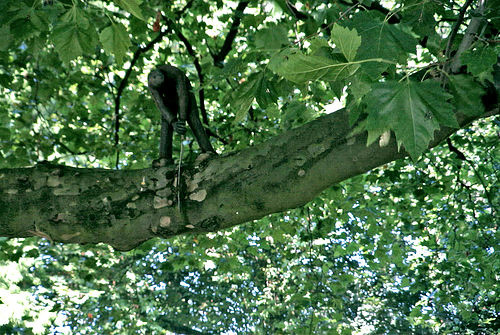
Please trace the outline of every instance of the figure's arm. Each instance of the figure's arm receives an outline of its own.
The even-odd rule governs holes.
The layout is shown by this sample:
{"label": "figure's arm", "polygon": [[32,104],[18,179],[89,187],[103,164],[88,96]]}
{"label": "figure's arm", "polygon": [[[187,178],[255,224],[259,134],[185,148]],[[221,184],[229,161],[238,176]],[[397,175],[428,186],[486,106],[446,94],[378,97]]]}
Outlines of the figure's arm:
{"label": "figure's arm", "polygon": [[151,87],[148,87],[152,95],[154,101],[156,105],[160,111],[162,116],[167,122],[171,124],[175,119],[175,115],[172,114],[168,109],[164,103],[162,98],[158,90]]}
{"label": "figure's arm", "polygon": [[188,110],[190,106],[189,101],[189,86],[187,77],[182,73],[177,77],[176,84],[176,89],[179,101],[179,120],[186,122],[189,113],[194,112],[189,110]]}

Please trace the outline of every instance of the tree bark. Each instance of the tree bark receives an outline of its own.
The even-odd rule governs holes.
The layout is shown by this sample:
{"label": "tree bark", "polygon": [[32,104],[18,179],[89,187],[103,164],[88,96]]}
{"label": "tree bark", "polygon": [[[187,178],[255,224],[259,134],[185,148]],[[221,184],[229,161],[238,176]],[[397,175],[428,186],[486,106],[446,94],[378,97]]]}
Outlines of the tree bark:
{"label": "tree bark", "polygon": [[[200,233],[220,230],[274,213],[297,207],[307,203],[325,189],[339,182],[405,156],[405,152],[399,151],[393,134],[388,145],[381,147],[376,143],[366,147],[366,132],[352,136],[346,110],[340,110],[273,138],[266,142],[244,150],[215,157],[202,154],[192,166],[183,166],[180,190],[176,187],[176,166],[124,171],[74,168],[43,163],[33,167],[0,170],[0,236],[13,237],[41,236],[57,242],[86,244],[103,242],[119,250],[129,250],[154,237],[166,238],[185,233]],[[457,129],[443,128],[436,132],[430,147],[437,145]],[[458,115],[459,123],[462,127],[471,122],[472,118]],[[180,208],[177,202],[179,190],[181,201]],[[497,109],[489,114],[499,114]]]}

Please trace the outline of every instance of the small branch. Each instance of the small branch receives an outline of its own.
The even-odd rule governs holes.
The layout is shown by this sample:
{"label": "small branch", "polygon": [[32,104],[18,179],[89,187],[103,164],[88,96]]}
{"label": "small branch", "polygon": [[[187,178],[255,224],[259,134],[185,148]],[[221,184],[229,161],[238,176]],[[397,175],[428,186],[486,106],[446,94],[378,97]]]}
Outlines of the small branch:
{"label": "small branch", "polygon": [[[467,0],[460,10],[459,14],[450,33],[445,51],[445,58],[448,59],[450,55],[451,51],[451,48],[458,31],[464,20],[465,14],[468,8],[471,4],[473,0]],[[448,66],[449,68],[449,65],[445,68],[445,73],[446,71]]]}
{"label": "small branch", "polygon": [[458,72],[461,66],[461,62],[460,58],[463,53],[471,46],[481,26],[483,19],[484,6],[485,0],[480,0],[476,15],[472,17],[468,27],[462,40],[453,58],[450,63],[449,72],[454,73]]}
{"label": "small branch", "polygon": [[[338,19],[332,22],[328,23],[322,23],[320,27],[328,37],[331,35],[331,28],[334,24],[342,19],[353,10],[359,7],[365,10],[372,10],[380,12],[387,16],[388,16],[387,23],[391,24],[395,24],[399,23],[401,19],[399,15],[382,6],[379,2],[372,2],[370,6],[366,6],[358,1],[354,0],[351,2],[344,0],[338,0],[339,3],[349,7],[340,15]],[[294,18],[304,20],[310,17],[303,13],[300,13],[303,15],[294,15]],[[287,0],[287,6],[292,13],[294,11],[290,8],[291,4]],[[309,38],[317,34],[311,35],[305,38]],[[302,38],[299,42],[303,40]],[[295,9],[295,11],[299,11]]]}
{"label": "small branch", "polygon": [[464,161],[467,161],[467,159],[463,153],[457,148],[453,145],[450,138],[447,138],[446,140],[448,147],[449,150],[457,155],[457,158]]}
{"label": "small branch", "polygon": [[[391,11],[383,6],[378,2],[374,1],[368,6],[356,0],[349,2],[344,0],[340,0],[339,3],[340,3],[347,6],[358,5],[368,10],[372,10],[377,11],[385,15],[386,16],[391,14]],[[401,18],[398,14],[397,14],[392,13],[392,14],[387,22],[390,24],[395,24],[400,22]]]}
{"label": "small branch", "polygon": [[496,105],[498,106],[495,106],[489,110],[488,109],[484,115],[484,117],[488,117],[496,115],[500,115],[500,106]]}
{"label": "small branch", "polygon": [[232,45],[237,34],[239,25],[240,25],[244,10],[245,10],[249,3],[249,1],[240,1],[234,12],[233,21],[230,28],[223,45],[220,50],[217,54],[213,55],[214,63],[216,66],[221,67],[223,62],[225,58],[232,49]]}
{"label": "small branch", "polygon": [[[453,145],[449,136],[446,140],[448,147],[450,151],[456,154],[458,159],[466,162],[472,169],[475,175],[478,179],[482,186],[487,199],[488,203],[492,210],[492,213],[496,213],[497,209],[494,204],[492,197],[487,187],[484,179],[477,169],[472,161],[466,158],[466,156],[457,148]],[[461,184],[465,186],[465,184],[457,177]]]}
{"label": "small branch", "polygon": [[176,12],[176,17],[178,18],[182,17],[187,10],[191,8],[194,2],[194,0],[189,0],[184,7],[180,10]]}
{"label": "small branch", "polygon": [[176,333],[190,335],[200,335],[211,334],[211,332],[209,333],[202,332],[183,325],[169,319],[168,319],[166,315],[161,315],[157,318],[161,323],[163,327]]}
{"label": "small branch", "polygon": [[76,152],[72,150],[66,145],[64,143],[57,139],[56,139],[53,141],[54,145],[58,145],[64,149],[72,155],[75,156],[80,155],[84,155],[88,154],[88,151]]}
{"label": "small branch", "polygon": [[289,10],[295,18],[296,20],[300,20],[304,21],[308,19],[310,16],[307,14],[301,12],[288,0],[286,0],[286,5]]}

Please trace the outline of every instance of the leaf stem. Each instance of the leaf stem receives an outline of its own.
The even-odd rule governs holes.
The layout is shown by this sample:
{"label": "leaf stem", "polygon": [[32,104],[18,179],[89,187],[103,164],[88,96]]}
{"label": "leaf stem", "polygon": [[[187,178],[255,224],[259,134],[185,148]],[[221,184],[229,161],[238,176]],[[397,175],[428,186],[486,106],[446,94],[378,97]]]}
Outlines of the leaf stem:
{"label": "leaf stem", "polygon": [[314,72],[320,70],[338,67],[347,67],[345,66],[360,64],[370,62],[378,62],[391,64],[395,65],[398,63],[381,58],[373,58],[369,59],[366,59],[362,60],[343,63],[332,64],[321,67],[315,68],[311,70],[305,71],[301,71],[304,73],[310,72]]}

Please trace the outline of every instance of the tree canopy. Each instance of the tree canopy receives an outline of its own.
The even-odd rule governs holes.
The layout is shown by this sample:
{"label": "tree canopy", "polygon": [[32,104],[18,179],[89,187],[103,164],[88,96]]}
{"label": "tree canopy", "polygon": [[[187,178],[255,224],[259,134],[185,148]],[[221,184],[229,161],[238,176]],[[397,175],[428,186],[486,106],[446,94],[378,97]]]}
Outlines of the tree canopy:
{"label": "tree canopy", "polygon": [[[395,334],[494,334],[499,327],[498,246],[499,175],[500,5],[498,0],[295,1],[25,0],[0,1],[0,320],[0,333],[13,334]],[[151,167],[158,154],[160,115],[147,89],[147,75],[154,67],[168,63],[182,69],[191,81],[203,123],[218,155],[202,154],[191,133],[185,138],[174,137],[175,166]]]}

